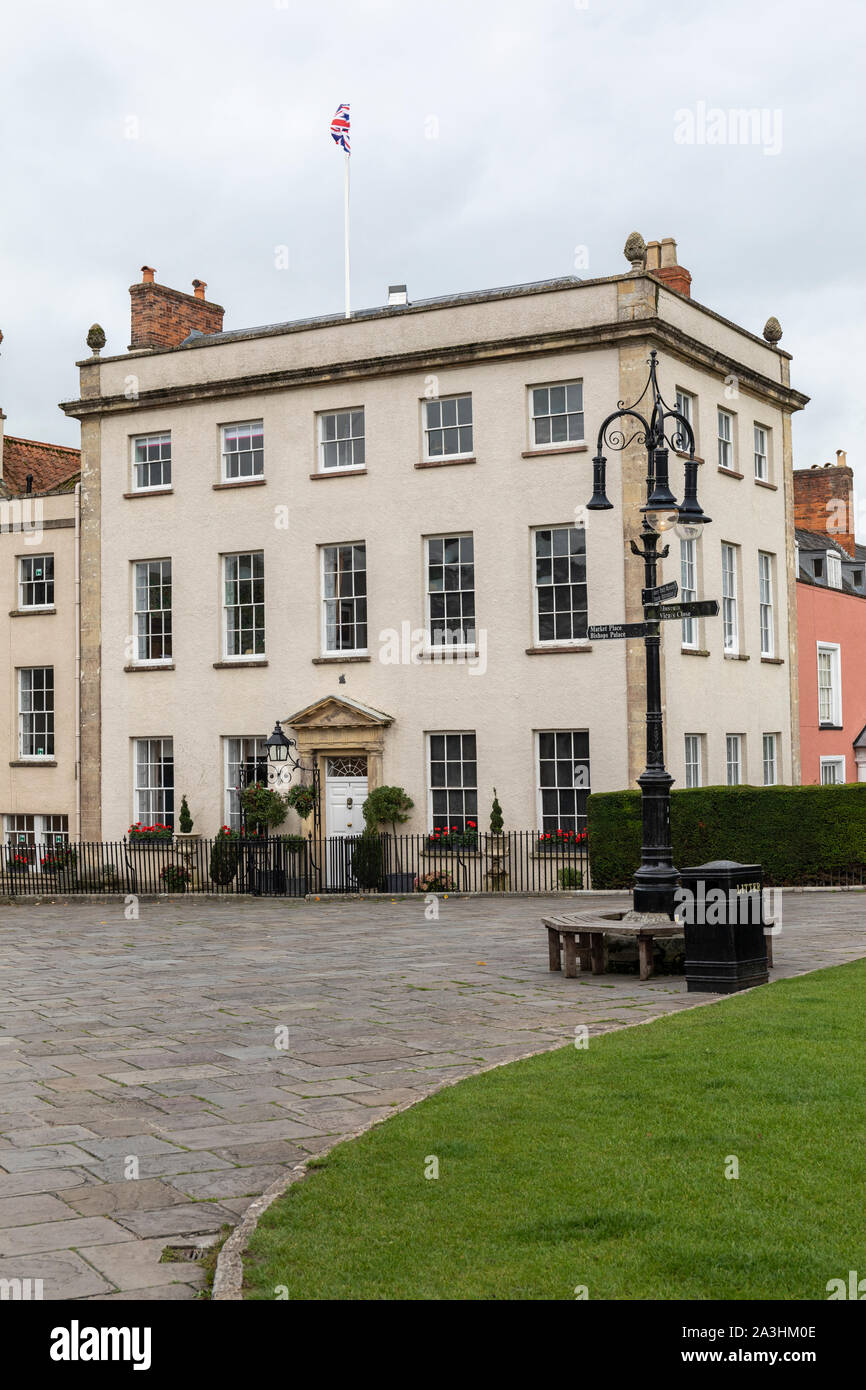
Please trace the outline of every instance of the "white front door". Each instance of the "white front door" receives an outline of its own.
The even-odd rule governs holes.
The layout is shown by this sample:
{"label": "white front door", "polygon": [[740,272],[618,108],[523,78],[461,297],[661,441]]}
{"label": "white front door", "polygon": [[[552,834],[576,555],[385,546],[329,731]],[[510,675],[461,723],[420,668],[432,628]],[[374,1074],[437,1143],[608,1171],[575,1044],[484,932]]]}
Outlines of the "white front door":
{"label": "white front door", "polygon": [[353,883],[351,846],[340,843],[360,835],[364,828],[363,807],[368,792],[367,757],[328,757],[326,768],[326,818],[325,829],[327,838],[325,876],[326,887],[331,891],[349,890]]}
{"label": "white front door", "polygon": [[327,778],[326,819],[326,829],[328,837],[356,836],[363,832],[364,826],[362,809],[367,796],[368,788],[367,777],[329,776]]}

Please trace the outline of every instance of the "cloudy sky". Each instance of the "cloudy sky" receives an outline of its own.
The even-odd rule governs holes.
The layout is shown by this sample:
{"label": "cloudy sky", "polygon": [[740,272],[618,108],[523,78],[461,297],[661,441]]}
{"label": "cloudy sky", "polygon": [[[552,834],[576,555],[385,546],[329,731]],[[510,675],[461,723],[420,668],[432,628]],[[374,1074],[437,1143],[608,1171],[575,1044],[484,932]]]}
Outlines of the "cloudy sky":
{"label": "cloudy sky", "polygon": [[[866,11],[860,0],[729,0],[719,5],[680,0],[331,0],[328,5],[290,0],[61,0],[14,7],[6,0],[3,17],[0,122],[0,399],[9,433],[75,444],[78,426],[57,411],[57,401],[77,394],[76,361],[94,319],[106,328],[109,353],[126,350],[129,330],[128,287],[150,263],[161,282],[184,289],[200,277],[234,329],[342,308],[342,156],[327,135],[331,116],[340,101],[352,102],[353,303],[357,308],[381,304],[389,282],[406,281],[413,298],[575,273],[575,248],[586,248],[585,276],[619,273],[626,234],[676,238],[697,299],[755,332],[775,313],[793,358],[793,382],[813,400],[795,420],[795,464],[807,467],[846,447],[866,500],[864,257],[857,230],[863,222],[866,109],[862,65]],[[754,144],[683,143],[683,117],[736,108],[763,110],[766,134]]]}

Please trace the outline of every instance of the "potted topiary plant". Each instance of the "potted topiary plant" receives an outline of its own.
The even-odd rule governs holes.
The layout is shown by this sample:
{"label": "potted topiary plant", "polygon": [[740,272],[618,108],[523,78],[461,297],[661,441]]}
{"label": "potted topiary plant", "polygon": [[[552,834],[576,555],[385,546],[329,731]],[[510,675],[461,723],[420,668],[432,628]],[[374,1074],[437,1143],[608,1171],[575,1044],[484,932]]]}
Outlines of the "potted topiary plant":
{"label": "potted topiary plant", "polygon": [[281,863],[271,863],[270,856],[269,831],[283,823],[288,811],[288,798],[261,783],[257,782],[241,790],[240,797],[245,819],[246,835],[249,839],[262,838],[264,843],[256,855],[258,862],[255,869],[257,891],[269,894],[281,894],[286,892],[286,872]]}
{"label": "potted topiary plant", "polygon": [[487,887],[493,891],[503,891],[507,888],[508,880],[507,864],[508,860],[508,841],[503,832],[504,823],[502,809],[494,786],[490,822],[490,832],[487,842],[488,868],[486,873]]}
{"label": "potted topiary plant", "polygon": [[391,839],[384,847],[387,851],[387,869],[391,864],[391,852],[393,848],[396,872],[385,872],[385,889],[391,893],[411,893],[414,887],[415,874],[403,872],[399,840],[397,836],[397,825],[406,823],[414,803],[402,787],[384,785],[373,788],[368,794],[363,807],[363,813],[366,825],[373,832],[382,824],[391,825]]}
{"label": "potted topiary plant", "polygon": [[351,870],[360,887],[369,891],[381,891],[384,880],[383,865],[384,861],[382,839],[374,828],[368,825],[351,846]]}
{"label": "potted topiary plant", "polygon": [[212,845],[210,857],[210,876],[214,883],[222,887],[227,887],[234,880],[238,868],[240,851],[239,844],[239,832],[231,830],[229,826],[223,825]]}
{"label": "potted topiary plant", "polygon": [[308,839],[302,835],[290,834],[280,836],[280,846],[284,861],[286,880],[286,892],[289,897],[304,897],[307,892],[307,859]]}
{"label": "potted topiary plant", "polygon": [[189,871],[189,886],[197,886],[197,874],[198,868],[197,859],[198,843],[200,839],[200,834],[193,831],[193,819],[190,813],[186,796],[183,794],[178,819],[178,830],[175,836],[175,843],[183,863]]}

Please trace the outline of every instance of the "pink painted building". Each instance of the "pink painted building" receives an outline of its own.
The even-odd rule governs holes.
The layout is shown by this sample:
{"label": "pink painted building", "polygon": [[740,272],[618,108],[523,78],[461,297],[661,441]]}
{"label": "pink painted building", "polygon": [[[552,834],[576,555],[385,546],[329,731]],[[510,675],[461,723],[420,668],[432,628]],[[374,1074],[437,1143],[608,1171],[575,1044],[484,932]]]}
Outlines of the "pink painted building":
{"label": "pink painted building", "polygon": [[866,781],[866,547],[856,543],[853,531],[853,476],[842,454],[838,465],[794,471],[797,557],[797,607],[798,629],[801,779],[804,784]]}

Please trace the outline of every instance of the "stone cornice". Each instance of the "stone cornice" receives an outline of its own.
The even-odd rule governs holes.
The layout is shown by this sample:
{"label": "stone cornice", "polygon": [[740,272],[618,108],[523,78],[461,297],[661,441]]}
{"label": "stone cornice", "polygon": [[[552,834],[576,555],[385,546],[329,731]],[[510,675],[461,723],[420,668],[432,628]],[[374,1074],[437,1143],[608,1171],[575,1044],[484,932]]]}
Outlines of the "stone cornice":
{"label": "stone cornice", "polygon": [[704,344],[658,316],[590,325],[586,327],[478,341],[447,347],[431,348],[319,366],[285,369],[141,391],[134,400],[123,395],[87,397],[59,404],[64,413],[77,419],[282,390],[311,385],[397,375],[476,362],[488,362],[617,345],[627,340],[646,339],[721,377],[735,375],[742,388],[791,412],[807,405],[809,397]]}

